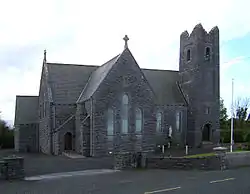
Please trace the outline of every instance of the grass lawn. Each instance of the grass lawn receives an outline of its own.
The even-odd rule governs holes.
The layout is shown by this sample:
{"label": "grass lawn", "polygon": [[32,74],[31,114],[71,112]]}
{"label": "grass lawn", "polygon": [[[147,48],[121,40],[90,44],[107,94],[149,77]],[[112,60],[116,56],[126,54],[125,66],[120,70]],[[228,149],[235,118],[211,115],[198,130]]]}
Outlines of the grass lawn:
{"label": "grass lawn", "polygon": [[233,152],[240,152],[244,151],[248,151],[250,150],[239,149],[235,149],[237,150],[233,150]]}
{"label": "grass lawn", "polygon": [[242,150],[238,149],[240,150],[233,150],[233,152],[250,152],[249,150]]}
{"label": "grass lawn", "polygon": [[208,157],[213,156],[216,154],[213,152],[209,153],[198,154],[192,155],[184,156],[184,158],[191,158],[204,157]]}
{"label": "grass lawn", "polygon": [[[212,152],[210,153],[197,154],[193,155],[184,156],[184,158],[191,158],[204,157],[208,157],[216,155],[216,153],[214,152]],[[233,150],[233,152],[250,152],[249,150]]]}

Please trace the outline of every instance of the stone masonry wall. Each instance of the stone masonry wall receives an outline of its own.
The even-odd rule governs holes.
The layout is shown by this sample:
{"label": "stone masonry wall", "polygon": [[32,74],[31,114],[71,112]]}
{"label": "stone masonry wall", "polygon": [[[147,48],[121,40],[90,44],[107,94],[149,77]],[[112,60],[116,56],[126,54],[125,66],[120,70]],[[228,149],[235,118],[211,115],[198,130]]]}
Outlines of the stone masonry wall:
{"label": "stone masonry wall", "polygon": [[45,68],[43,65],[43,70],[42,72],[40,89],[39,96],[39,141],[39,150],[44,153],[49,154],[51,153],[51,114],[49,98],[47,87],[48,87],[47,80],[45,73]]}
{"label": "stone masonry wall", "polygon": [[[120,151],[133,151],[136,146],[137,138],[142,138],[142,150],[146,150],[153,149],[155,142],[155,132],[156,122],[154,108],[154,94],[138,66],[130,54],[128,50],[125,50],[114,67],[111,70],[108,75],[103,81],[94,96],[94,147],[95,155],[103,155],[107,154],[109,147],[107,141],[107,114],[108,108],[112,108],[114,113],[114,128],[115,130],[113,140],[113,147],[115,152]],[[121,114],[122,96],[127,93],[129,99],[128,128],[128,134],[121,134]],[[140,107],[143,117],[143,125],[142,133],[135,134],[135,109]]]}
{"label": "stone masonry wall", "polygon": [[153,156],[152,154],[143,152],[142,153],[126,152],[119,152],[114,155],[114,169],[127,169],[136,168],[140,167],[150,169],[159,169],[194,170],[217,170],[234,169],[234,168],[250,166],[250,151],[243,151],[241,152],[232,152],[234,153],[226,152],[228,153],[223,152],[219,152],[213,156],[201,157],[175,157]]}
{"label": "stone masonry wall", "polygon": [[18,152],[19,150],[20,144],[19,146],[19,141],[20,137],[19,139],[20,133],[20,129],[19,125],[16,125],[14,129],[14,143],[15,151]]}
{"label": "stone masonry wall", "polygon": [[59,136],[59,140],[58,145],[60,149],[59,150],[59,154],[61,154],[64,150],[64,146],[65,144],[64,139],[64,135],[68,132],[72,134],[72,150],[75,150],[75,130],[74,132],[75,124],[75,118],[73,118],[67,122],[61,129],[60,127]]}
{"label": "stone masonry wall", "polygon": [[53,132],[53,137],[52,135],[53,141],[53,154],[56,155],[60,155],[61,154],[60,147],[60,138],[59,137],[60,133],[58,130],[57,132]]}
{"label": "stone masonry wall", "polygon": [[171,169],[190,170],[194,169],[203,170],[222,170],[221,162],[221,158],[218,156],[213,156],[209,157],[200,157],[194,158],[174,157],[170,158],[172,157],[163,158],[165,157],[155,157],[147,158],[147,168],[152,169]]}
{"label": "stone masonry wall", "polygon": [[[219,48],[219,29],[216,27],[212,29],[208,34],[199,23],[190,34],[186,31],[181,34],[180,41],[180,62],[179,66],[180,74],[180,80],[181,86],[189,104],[188,117],[188,143],[192,146],[199,146],[202,141],[202,132],[204,124],[211,124],[210,136],[210,140],[217,144],[220,138],[219,117],[219,108],[220,92],[219,88],[220,84],[220,70],[219,55],[220,57]],[[206,54],[206,48],[210,48],[210,52],[208,56]],[[190,51],[190,61],[187,56],[188,51]]]}
{"label": "stone masonry wall", "polygon": [[[186,140],[187,120],[187,107],[179,105],[166,105],[164,106],[155,108],[155,112],[158,110],[162,112],[163,114],[162,128],[162,132],[161,133],[157,133],[157,138],[156,143],[162,144],[160,143],[162,142],[166,142],[167,137],[169,128],[171,125],[172,129],[172,139],[174,145],[178,144],[183,147],[185,144]],[[177,129],[176,126],[176,115],[177,111],[181,111],[181,120],[179,132]]]}
{"label": "stone masonry wall", "polygon": [[146,154],[148,153],[142,152],[119,152],[114,154],[114,169],[119,170],[125,169],[142,168],[146,168],[147,163],[146,158]]}
{"label": "stone masonry wall", "polygon": [[241,152],[236,152],[230,153],[230,152],[226,154],[225,158],[227,162],[228,166],[228,168],[235,168],[241,166],[250,166],[250,151],[243,151]]}
{"label": "stone masonry wall", "polygon": [[[64,137],[65,133],[69,132],[72,134],[73,140],[73,148],[75,148],[74,135],[75,137],[75,117],[74,117],[76,110],[76,105],[74,104],[54,104],[55,108],[55,121],[53,133],[53,142],[52,140],[53,147],[53,151],[55,155],[61,154],[64,150]],[[50,119],[53,120],[53,118]]]}
{"label": "stone masonry wall", "polygon": [[135,168],[158,169],[165,169],[188,170],[224,170],[228,168],[228,163],[226,159],[225,158],[225,154],[220,154],[208,157],[187,158],[183,157],[167,157],[153,156],[152,154],[144,152],[139,153],[125,152],[122,152],[114,154],[114,168],[117,169],[131,169]]}
{"label": "stone masonry wall", "polygon": [[16,157],[14,156],[12,157],[6,157],[1,160],[0,161],[0,179],[10,180],[17,179],[22,179],[25,177],[24,166],[24,158],[20,157]]}
{"label": "stone masonry wall", "polygon": [[75,138],[76,144],[76,151],[80,154],[87,156],[91,155],[90,154],[90,115],[91,110],[89,101],[85,101],[84,103],[78,103],[77,105],[75,121],[75,126],[76,140]]}
{"label": "stone masonry wall", "polygon": [[76,152],[82,154],[82,150],[83,144],[82,146],[83,142],[82,141],[83,137],[82,139],[83,134],[81,122],[81,111],[82,113],[81,109],[81,105],[79,104],[77,104],[76,112],[75,117],[75,128],[76,140],[75,138],[76,146]]}
{"label": "stone masonry wall", "polygon": [[30,124],[22,124],[18,126],[19,133],[18,138],[18,146],[17,151],[22,152],[38,152],[39,150],[39,124],[37,123],[34,123]]}

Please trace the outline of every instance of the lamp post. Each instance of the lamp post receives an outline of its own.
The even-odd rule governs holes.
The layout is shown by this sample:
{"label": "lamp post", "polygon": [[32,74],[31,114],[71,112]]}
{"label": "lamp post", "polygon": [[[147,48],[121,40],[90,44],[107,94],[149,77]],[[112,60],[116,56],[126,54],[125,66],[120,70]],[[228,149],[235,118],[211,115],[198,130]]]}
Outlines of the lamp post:
{"label": "lamp post", "polygon": [[230,148],[230,152],[234,151],[233,150],[233,132],[234,128],[233,127],[233,123],[234,111],[233,104],[234,90],[234,79],[232,79],[232,100],[231,115],[231,137]]}

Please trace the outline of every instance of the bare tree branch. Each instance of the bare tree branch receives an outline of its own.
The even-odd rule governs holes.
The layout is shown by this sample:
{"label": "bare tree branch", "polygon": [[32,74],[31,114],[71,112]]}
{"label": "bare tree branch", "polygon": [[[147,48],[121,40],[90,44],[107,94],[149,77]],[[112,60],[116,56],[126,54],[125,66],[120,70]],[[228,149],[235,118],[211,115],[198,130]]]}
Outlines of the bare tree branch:
{"label": "bare tree branch", "polygon": [[234,101],[234,102],[232,106],[233,112],[233,116],[241,120],[245,120],[247,116],[247,112],[250,104],[250,98],[248,97],[243,98],[239,97]]}

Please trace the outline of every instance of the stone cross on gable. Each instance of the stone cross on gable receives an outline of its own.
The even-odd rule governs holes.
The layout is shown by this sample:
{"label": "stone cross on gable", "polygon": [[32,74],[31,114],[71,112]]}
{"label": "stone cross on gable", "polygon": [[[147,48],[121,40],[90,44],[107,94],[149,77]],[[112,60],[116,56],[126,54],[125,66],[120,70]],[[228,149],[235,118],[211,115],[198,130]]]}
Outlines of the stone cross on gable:
{"label": "stone cross on gable", "polygon": [[126,42],[125,43],[124,49],[128,48],[128,44],[127,43],[129,39],[127,35],[124,35],[126,36],[122,39]]}

